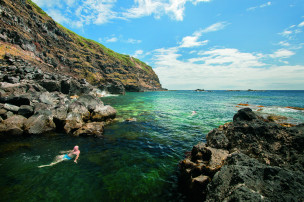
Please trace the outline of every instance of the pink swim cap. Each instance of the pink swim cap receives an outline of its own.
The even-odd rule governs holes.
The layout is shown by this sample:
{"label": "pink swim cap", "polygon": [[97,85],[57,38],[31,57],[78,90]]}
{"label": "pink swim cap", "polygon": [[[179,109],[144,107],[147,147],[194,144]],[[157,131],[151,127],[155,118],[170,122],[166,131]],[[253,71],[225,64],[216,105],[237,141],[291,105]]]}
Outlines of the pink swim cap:
{"label": "pink swim cap", "polygon": [[76,151],[80,150],[78,149],[80,148],[76,145],[73,150]]}

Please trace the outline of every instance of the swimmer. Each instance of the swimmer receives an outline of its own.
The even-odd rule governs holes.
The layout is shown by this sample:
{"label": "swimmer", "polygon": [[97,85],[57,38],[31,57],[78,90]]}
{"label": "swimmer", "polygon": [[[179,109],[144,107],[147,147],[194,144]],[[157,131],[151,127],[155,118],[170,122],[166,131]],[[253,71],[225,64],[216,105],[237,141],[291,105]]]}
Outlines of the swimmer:
{"label": "swimmer", "polygon": [[196,114],[196,111],[192,111],[191,117],[192,116]]}
{"label": "swimmer", "polygon": [[75,160],[74,161],[76,164],[79,157],[80,153],[79,147],[76,145],[73,150],[63,151],[59,152],[64,155],[57,155],[52,163],[48,164],[49,165],[44,165],[38,166],[39,168],[48,166],[52,166],[56,164],[66,160],[70,160],[76,156]]}

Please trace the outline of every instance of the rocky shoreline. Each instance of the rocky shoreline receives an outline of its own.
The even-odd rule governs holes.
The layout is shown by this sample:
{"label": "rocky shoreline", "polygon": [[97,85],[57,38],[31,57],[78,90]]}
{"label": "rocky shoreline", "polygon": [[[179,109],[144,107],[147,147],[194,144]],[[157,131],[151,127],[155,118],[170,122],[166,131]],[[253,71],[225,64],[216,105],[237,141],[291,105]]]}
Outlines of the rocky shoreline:
{"label": "rocky shoreline", "polygon": [[200,143],[192,148],[191,154],[187,158],[180,162],[180,184],[182,189],[191,201],[304,201],[304,154],[303,150],[304,142],[304,123],[293,127],[285,127],[265,119],[257,115],[249,108],[245,108],[238,111],[233,118],[233,122],[224,125],[209,132],[206,139],[207,143]]}
{"label": "rocky shoreline", "polygon": [[42,71],[42,69],[22,59],[6,56],[0,63],[0,136],[5,138],[13,136],[30,135],[38,135],[56,131],[63,132],[70,135],[77,136],[93,136],[100,137],[103,133],[105,123],[114,119],[116,115],[116,110],[112,107],[104,104],[99,98],[102,95],[99,89],[91,85],[83,79],[78,79],[58,73]]}

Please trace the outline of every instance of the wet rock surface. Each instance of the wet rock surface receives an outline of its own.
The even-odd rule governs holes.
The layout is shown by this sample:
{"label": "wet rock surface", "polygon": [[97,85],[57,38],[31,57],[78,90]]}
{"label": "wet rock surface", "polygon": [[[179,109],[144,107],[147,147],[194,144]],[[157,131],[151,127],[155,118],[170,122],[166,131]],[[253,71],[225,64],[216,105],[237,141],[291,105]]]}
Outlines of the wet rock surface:
{"label": "wet rock surface", "polygon": [[18,75],[20,79],[18,83],[5,79],[6,77],[0,77],[0,137],[27,135],[40,135],[54,131],[60,131],[75,136],[94,136],[98,137],[102,136],[104,129],[104,122],[108,122],[114,119],[116,115],[116,110],[110,106],[104,104],[96,95],[97,89],[85,81],[62,75],[43,71],[22,60],[10,57],[0,61],[0,75],[4,75],[10,77],[15,77]]}
{"label": "wet rock surface", "polygon": [[233,117],[233,121],[209,132],[207,136],[207,142],[199,144],[193,147],[190,155],[184,160],[180,162],[180,168],[181,172],[180,179],[182,189],[184,189],[189,200],[196,201],[303,201],[304,197],[304,154],[303,150],[304,140],[304,128],[303,124],[292,127],[284,127],[273,122],[270,122],[257,115],[249,108],[245,108],[238,111],[238,113]]}

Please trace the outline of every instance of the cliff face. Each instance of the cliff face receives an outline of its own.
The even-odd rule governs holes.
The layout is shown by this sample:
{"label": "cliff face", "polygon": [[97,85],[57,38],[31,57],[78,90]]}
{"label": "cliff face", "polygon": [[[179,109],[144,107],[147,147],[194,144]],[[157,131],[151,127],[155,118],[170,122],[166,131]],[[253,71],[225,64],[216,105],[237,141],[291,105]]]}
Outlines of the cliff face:
{"label": "cliff face", "polygon": [[122,93],[128,91],[163,90],[157,76],[154,72],[151,67],[137,59],[126,55],[119,54],[92,40],[86,39],[65,28],[57,23],[35,4],[29,0],[0,0],[0,59],[7,54],[20,57],[24,59],[29,60],[39,66],[47,66],[49,71],[55,71],[78,78],[84,78],[90,83],[108,91],[115,93]]}

